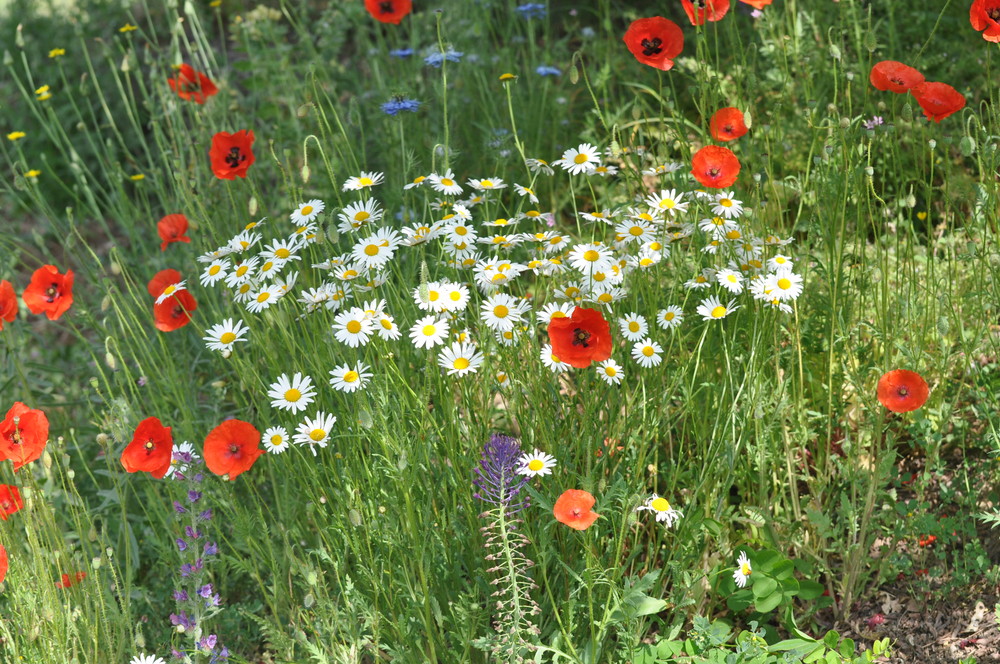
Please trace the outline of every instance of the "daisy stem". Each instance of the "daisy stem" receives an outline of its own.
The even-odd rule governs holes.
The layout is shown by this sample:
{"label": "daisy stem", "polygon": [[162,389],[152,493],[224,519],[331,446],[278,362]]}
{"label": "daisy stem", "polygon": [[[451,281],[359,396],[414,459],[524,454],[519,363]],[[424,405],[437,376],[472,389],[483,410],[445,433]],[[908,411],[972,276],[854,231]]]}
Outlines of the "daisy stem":
{"label": "daisy stem", "polygon": [[443,39],[441,21],[442,23],[442,12],[437,12],[435,17],[436,21],[436,28],[439,51],[442,55],[441,68],[442,94],[442,108],[444,141],[443,170],[447,171],[450,164],[450,138],[448,116],[447,89],[447,57],[444,56],[446,52]]}
{"label": "daisy stem", "polygon": [[515,145],[521,158],[522,164],[528,172],[529,179],[532,177],[527,165],[526,157],[523,145],[519,137],[513,108],[510,82],[509,81],[504,84],[508,110]]}

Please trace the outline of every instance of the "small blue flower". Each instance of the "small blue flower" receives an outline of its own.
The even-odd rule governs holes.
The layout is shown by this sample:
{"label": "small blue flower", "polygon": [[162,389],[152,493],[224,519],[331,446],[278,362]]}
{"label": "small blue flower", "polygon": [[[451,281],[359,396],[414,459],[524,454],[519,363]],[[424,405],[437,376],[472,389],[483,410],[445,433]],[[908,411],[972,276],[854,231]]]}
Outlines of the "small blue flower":
{"label": "small blue flower", "polygon": [[206,556],[218,554],[218,547],[216,543],[212,542],[207,542],[204,546],[203,552]]}
{"label": "small blue flower", "polygon": [[394,116],[403,111],[416,112],[419,108],[421,102],[412,99],[408,99],[401,96],[397,96],[389,101],[382,104],[381,109],[386,115]]}
{"label": "small blue flower", "polygon": [[188,601],[188,595],[186,591],[182,589],[174,590],[173,597],[178,602]]}
{"label": "small blue flower", "polygon": [[536,68],[536,73],[541,76],[557,76],[561,75],[561,71],[555,67],[542,65]]}
{"label": "small blue flower", "polygon": [[453,62],[460,62],[461,58],[464,54],[463,52],[458,52],[450,47],[445,53],[437,52],[432,53],[424,58],[425,64],[440,68],[442,64],[445,60]]}
{"label": "small blue flower", "polygon": [[542,3],[527,3],[516,7],[517,13],[523,18],[527,19],[538,18],[545,18],[547,14],[546,6]]}
{"label": "small blue flower", "polygon": [[187,542],[182,538],[176,538],[176,544],[178,548],[181,552],[185,551],[188,547]]}
{"label": "small blue flower", "polygon": [[403,49],[397,49],[389,51],[389,56],[401,59],[406,59],[413,55],[414,50],[410,48],[405,48]]}
{"label": "small blue flower", "polygon": [[198,595],[204,598],[209,598],[212,596],[213,592],[212,584],[206,584],[198,589]]}

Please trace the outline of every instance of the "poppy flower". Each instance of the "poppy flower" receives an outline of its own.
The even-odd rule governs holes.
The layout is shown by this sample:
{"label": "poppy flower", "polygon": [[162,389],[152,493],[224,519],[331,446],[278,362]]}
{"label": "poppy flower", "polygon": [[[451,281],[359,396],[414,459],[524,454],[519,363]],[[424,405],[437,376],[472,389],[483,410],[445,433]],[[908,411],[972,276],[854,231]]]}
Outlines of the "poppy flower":
{"label": "poppy flower", "polygon": [[970,21],[973,28],[977,31],[983,32],[984,39],[991,42],[1000,42],[1000,0],[974,0],[970,8]]}
{"label": "poppy flower", "polygon": [[773,0],[739,0],[743,3],[749,5],[758,10],[763,10],[764,7],[771,4]]}
{"label": "poppy flower", "polygon": [[157,273],[147,284],[147,290],[152,298],[158,298],[167,286],[181,282],[182,280],[181,274],[176,269],[165,269]]}
{"label": "poppy flower", "polygon": [[149,472],[154,478],[162,479],[170,468],[173,448],[173,442],[170,427],[164,427],[157,417],[148,417],[140,422],[135,431],[132,440],[124,449],[121,456],[121,462],[125,470],[130,473],[139,472]]}
{"label": "poppy flower", "polygon": [[684,39],[682,30],[675,22],[659,16],[634,20],[627,29],[623,39],[631,53],[642,63],[665,71],[671,69],[674,63],[673,58],[680,54],[683,48]]}
{"label": "poppy flower", "polygon": [[171,214],[163,217],[157,224],[158,233],[161,240],[161,251],[165,251],[168,244],[176,242],[182,242],[189,243],[192,241],[186,235],[188,227],[188,219],[182,214]]}
{"label": "poppy flower", "polygon": [[571,489],[564,492],[557,500],[553,509],[553,514],[558,521],[576,530],[584,530],[590,527],[600,515],[592,511],[596,499],[587,491]]}
{"label": "poppy flower", "polygon": [[10,459],[14,464],[13,468],[16,472],[20,467],[37,459],[41,456],[47,442],[49,433],[49,423],[44,411],[30,408],[20,402],[15,402],[0,424],[0,461]]}
{"label": "poppy flower", "polygon": [[877,89],[883,91],[890,91],[900,94],[904,93],[925,80],[924,75],[914,68],[897,61],[886,60],[875,64],[870,73],[870,82]]}
{"label": "poppy flower", "polygon": [[4,581],[8,571],[9,563],[7,551],[3,545],[0,545],[0,584]]}
{"label": "poppy flower", "polygon": [[56,588],[69,588],[79,582],[86,578],[87,574],[83,571],[79,571],[72,576],[66,573],[61,575],[61,580],[55,583]]}
{"label": "poppy flower", "polygon": [[207,98],[217,93],[218,89],[212,80],[205,74],[196,70],[188,64],[181,64],[175,77],[168,79],[168,83],[181,99],[193,101],[199,104],[204,104]]}
{"label": "poppy flower", "polygon": [[247,171],[255,160],[251,147],[255,138],[253,132],[248,130],[242,130],[232,134],[224,132],[219,132],[214,135],[209,153],[213,173],[220,179],[234,180],[236,176],[245,178]]}
{"label": "poppy flower", "polygon": [[18,304],[16,295],[12,283],[6,280],[0,281],[0,330],[3,329],[4,322],[10,323],[16,318],[18,311]]}
{"label": "poppy flower", "polygon": [[241,473],[250,469],[258,457],[265,452],[259,448],[261,434],[252,424],[236,419],[231,419],[223,422],[212,430],[205,439],[203,454],[206,466],[212,472],[233,481]]}
{"label": "poppy flower", "polygon": [[917,85],[909,90],[918,103],[928,119],[938,123],[943,119],[962,109],[966,103],[964,96],[951,86],[947,84],[938,82],[925,82]]}
{"label": "poppy flower", "polygon": [[188,290],[182,290],[154,305],[153,310],[156,329],[165,332],[172,332],[188,324],[191,319],[191,313],[197,309],[197,302]]}
{"label": "poppy flower", "polygon": [[716,188],[728,188],[736,181],[741,168],[740,162],[732,151],[725,147],[710,145],[702,148],[695,153],[692,158],[692,173],[699,183],[707,187]]}
{"label": "poppy flower", "polygon": [[886,372],[879,380],[877,388],[877,397],[881,404],[891,411],[897,413],[909,412],[920,408],[927,401],[929,390],[927,383],[917,372],[901,369]]}
{"label": "poppy flower", "polygon": [[61,274],[54,265],[44,265],[36,270],[33,274],[29,285],[22,294],[22,298],[29,309],[33,314],[45,313],[49,320],[56,320],[71,307],[73,300],[72,290],[74,278],[72,270],[68,270],[66,274]]}
{"label": "poppy flower", "polygon": [[599,310],[579,307],[575,307],[573,315],[553,318],[548,325],[548,332],[553,354],[561,360],[577,368],[586,368],[594,361],[603,361],[610,358],[612,350],[612,339],[609,325]]}
{"label": "poppy flower", "polygon": [[10,485],[0,485],[0,519],[7,520],[8,516],[22,509],[24,504],[19,491],[18,487]]}
{"label": "poppy flower", "polygon": [[412,9],[412,0],[365,0],[365,6],[368,12],[377,20],[384,23],[390,23],[398,25],[404,17],[410,13]]}
{"label": "poppy flower", "polygon": [[724,142],[737,139],[746,134],[748,130],[744,122],[744,113],[737,108],[733,107],[726,107],[715,112],[710,121],[710,133],[714,140]]}
{"label": "poppy flower", "polygon": [[730,0],[687,0],[681,0],[683,8],[692,24],[696,26],[703,25],[706,21],[713,22],[721,20],[730,8]]}

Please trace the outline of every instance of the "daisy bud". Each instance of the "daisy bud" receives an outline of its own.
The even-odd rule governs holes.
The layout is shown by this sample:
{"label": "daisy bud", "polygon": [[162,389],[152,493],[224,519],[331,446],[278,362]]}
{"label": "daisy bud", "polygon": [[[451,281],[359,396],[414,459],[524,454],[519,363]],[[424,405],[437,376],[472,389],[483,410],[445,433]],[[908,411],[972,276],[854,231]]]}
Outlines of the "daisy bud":
{"label": "daisy bud", "polygon": [[222,358],[224,359],[228,359],[232,356],[232,351],[228,349],[221,351]]}

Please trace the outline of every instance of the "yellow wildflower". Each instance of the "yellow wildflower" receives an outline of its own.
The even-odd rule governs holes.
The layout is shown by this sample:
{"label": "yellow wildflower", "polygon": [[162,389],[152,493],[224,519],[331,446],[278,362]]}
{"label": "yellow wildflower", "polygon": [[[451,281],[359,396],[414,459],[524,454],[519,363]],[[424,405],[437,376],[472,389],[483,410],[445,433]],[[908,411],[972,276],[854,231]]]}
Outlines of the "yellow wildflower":
{"label": "yellow wildflower", "polygon": [[61,56],[65,55],[66,51],[62,48],[56,48],[50,50],[48,54],[48,58],[57,58]]}
{"label": "yellow wildflower", "polygon": [[121,33],[125,33],[133,31],[137,29],[137,26],[128,23],[125,24],[117,30]]}
{"label": "yellow wildflower", "polygon": [[23,132],[19,131],[15,131],[7,134],[7,138],[11,141],[15,141],[19,139],[23,138],[27,135]]}

